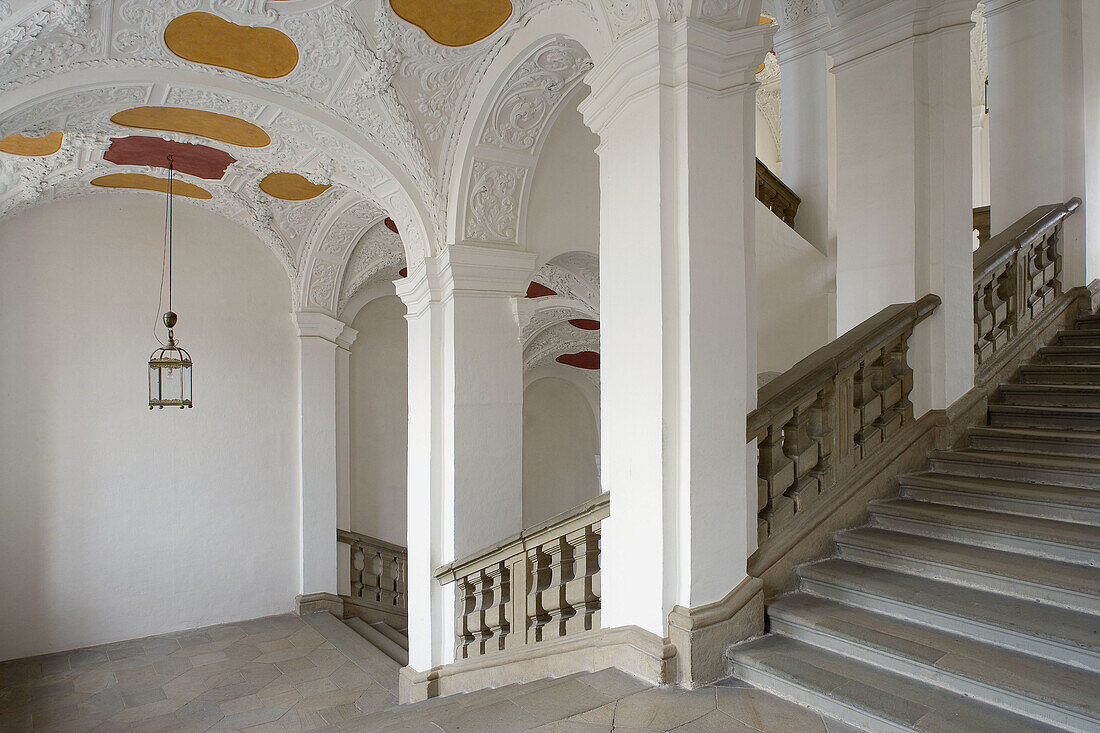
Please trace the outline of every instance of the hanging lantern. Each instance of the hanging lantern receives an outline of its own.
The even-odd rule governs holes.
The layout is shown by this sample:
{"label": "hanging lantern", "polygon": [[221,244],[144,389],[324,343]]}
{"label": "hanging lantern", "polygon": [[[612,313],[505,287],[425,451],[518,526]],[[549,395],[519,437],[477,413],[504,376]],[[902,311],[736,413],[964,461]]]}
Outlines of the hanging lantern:
{"label": "hanging lantern", "polygon": [[[168,331],[168,342],[153,352],[148,362],[149,374],[149,409],[169,407],[192,408],[192,362],[189,353],[178,345],[173,331],[179,317],[172,311],[172,220],[173,212],[172,186],[174,177],[173,158],[169,155],[165,225],[165,259],[167,263],[168,309],[161,318]],[[157,329],[154,323],[154,336]]]}

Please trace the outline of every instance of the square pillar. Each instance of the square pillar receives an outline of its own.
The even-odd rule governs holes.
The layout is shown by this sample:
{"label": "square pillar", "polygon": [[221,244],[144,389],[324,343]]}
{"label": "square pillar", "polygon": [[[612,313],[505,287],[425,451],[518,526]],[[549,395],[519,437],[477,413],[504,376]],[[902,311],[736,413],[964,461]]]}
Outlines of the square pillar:
{"label": "square pillar", "polygon": [[452,245],[394,284],[408,309],[409,349],[408,555],[410,670],[402,675],[402,700],[412,700],[428,692],[418,674],[454,661],[454,587],[441,585],[434,577],[435,569],[522,529],[522,349],[512,299],[523,296],[535,268],[536,254],[464,245]]}
{"label": "square pillar", "polygon": [[[1083,32],[1097,40],[1094,28],[1083,29],[1083,7],[1093,5],[1092,0],[1060,0],[1054,3],[1041,0],[986,0],[986,16],[989,44],[989,90],[990,198],[992,230],[995,235],[1039,205],[1063,202],[1074,196],[1085,197],[1085,104],[1083,54],[1096,52],[1083,46]],[[1084,216],[1076,215],[1065,220],[1063,235],[1063,285],[1068,289],[1100,274],[1096,269],[1086,270],[1085,234],[1088,202]],[[1089,110],[1089,117],[1095,121],[1095,110]]]}
{"label": "square pillar", "polygon": [[971,3],[954,0],[886,0],[864,4],[839,17],[826,37],[827,49],[834,60],[837,128],[837,331],[842,334],[892,303],[911,302],[931,292],[941,296],[942,306],[915,331],[911,356],[915,383],[912,397],[916,414],[949,406],[973,385],[972,152],[969,31]]}
{"label": "square pillar", "polygon": [[336,537],[340,472],[338,466],[340,438],[347,439],[346,431],[339,427],[338,351],[345,351],[357,334],[342,322],[323,313],[302,312],[295,314],[299,343],[300,474],[299,491],[301,525],[300,536],[300,572],[299,605],[312,600],[334,601],[338,590],[337,574],[338,564]]}
{"label": "square pillar", "polygon": [[[587,123],[600,136],[601,400],[601,478],[611,497],[610,517],[601,524],[602,626],[635,625],[662,638],[674,633],[668,622],[673,609],[691,610],[724,599],[746,579],[747,558],[756,541],[756,464],[746,459],[746,413],[755,406],[756,379],[754,291],[755,71],[769,48],[774,30],[765,26],[731,31],[691,18],[671,23],[656,21],[626,37],[585,79],[593,91],[580,107]],[[683,683],[694,684],[718,676],[725,667],[720,658],[699,659],[694,631],[676,638]],[[738,636],[724,617],[717,627],[730,642]],[[752,631],[763,624],[759,613]]]}

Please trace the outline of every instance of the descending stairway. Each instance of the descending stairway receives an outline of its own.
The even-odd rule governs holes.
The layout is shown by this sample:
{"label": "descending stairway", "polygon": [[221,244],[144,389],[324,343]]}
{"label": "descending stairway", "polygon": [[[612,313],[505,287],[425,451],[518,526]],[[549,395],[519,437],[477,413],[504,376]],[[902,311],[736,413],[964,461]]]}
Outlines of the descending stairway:
{"label": "descending stairway", "polygon": [[1018,372],[1018,383],[1003,385],[989,411],[988,425],[970,429],[967,448],[932,453],[928,471],[898,477],[900,497],[871,503],[869,525],[836,533],[836,556],[798,568],[798,590],[767,605],[770,635],[730,648],[734,674],[759,687],[872,731],[1100,731],[1100,315],[1086,315]]}
{"label": "descending stairway", "polygon": [[408,638],[405,632],[381,621],[370,622],[354,617],[342,621],[328,611],[304,615],[303,619],[324,636],[326,640],[376,681],[389,695],[393,704],[397,704],[399,683],[399,670],[408,664]]}

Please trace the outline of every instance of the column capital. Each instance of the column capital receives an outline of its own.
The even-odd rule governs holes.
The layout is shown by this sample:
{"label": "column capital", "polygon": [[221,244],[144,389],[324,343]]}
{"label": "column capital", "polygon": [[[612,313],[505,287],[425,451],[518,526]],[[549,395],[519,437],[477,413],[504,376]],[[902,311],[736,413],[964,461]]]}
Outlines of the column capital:
{"label": "column capital", "polygon": [[617,117],[630,101],[660,86],[677,88],[688,85],[718,94],[747,89],[755,82],[755,72],[772,46],[775,29],[771,24],[730,31],[693,17],[673,22],[655,21],[625,38],[614,48],[603,62],[587,74],[586,81],[593,91],[579,106],[588,126],[598,133]]}
{"label": "column capital", "polygon": [[901,42],[954,26],[964,26],[969,30],[974,4],[973,0],[865,0],[841,4],[831,0],[827,0],[832,28],[825,34],[825,48],[834,59],[833,71],[839,71],[843,64],[854,61]]}
{"label": "column capital", "polygon": [[812,0],[804,8],[800,6],[798,11],[791,9],[793,3],[789,0],[782,8],[782,19],[774,37],[774,48],[781,66],[808,54],[817,52],[824,49],[824,35],[829,29],[828,16],[822,5],[823,0]]}
{"label": "column capital", "polygon": [[425,260],[423,266],[409,271],[408,277],[395,281],[396,294],[405,302],[410,316],[418,315],[430,302],[443,300],[457,293],[485,295],[514,296],[524,294],[535,270],[537,255],[531,252],[467,245],[451,244],[438,254]]}
{"label": "column capital", "polygon": [[347,350],[357,337],[358,332],[343,322],[324,313],[306,311],[293,313],[297,334],[300,338],[315,337],[329,341]]}

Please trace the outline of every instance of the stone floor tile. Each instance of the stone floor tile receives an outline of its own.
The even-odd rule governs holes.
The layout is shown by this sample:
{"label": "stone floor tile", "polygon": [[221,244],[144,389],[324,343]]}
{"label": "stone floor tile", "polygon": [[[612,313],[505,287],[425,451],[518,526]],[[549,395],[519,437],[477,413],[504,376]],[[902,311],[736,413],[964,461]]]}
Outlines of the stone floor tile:
{"label": "stone floor tile", "polygon": [[310,696],[303,696],[294,709],[303,710],[318,710],[345,704],[354,704],[360,695],[358,691],[349,691],[336,689],[336,690]]}
{"label": "stone floor tile", "polygon": [[397,704],[398,700],[393,694],[386,690],[376,683],[375,683],[363,690],[359,690],[360,694],[354,703],[363,715],[380,711]]}
{"label": "stone floor tile", "polygon": [[244,641],[237,641],[224,649],[224,653],[227,658],[244,661],[251,661],[261,656],[262,652],[258,645],[254,645]]}
{"label": "stone floor tile", "polygon": [[213,640],[208,633],[201,631],[192,630],[183,632],[175,637],[181,648],[187,648],[201,645],[211,643]]}
{"label": "stone floor tile", "polygon": [[189,658],[178,658],[166,657],[155,661],[152,665],[156,673],[175,677],[194,668]]}
{"label": "stone floor tile", "polygon": [[107,654],[103,651],[92,649],[83,649],[73,652],[68,655],[68,663],[69,669],[77,671],[88,670],[98,666],[108,661]]}
{"label": "stone floor tile", "polygon": [[176,717],[183,726],[196,730],[208,730],[218,723],[225,717],[216,702],[197,698],[186,704],[175,712]]}
{"label": "stone floor tile", "polygon": [[828,718],[823,718],[823,722],[827,733],[864,733],[859,729],[842,722]]}
{"label": "stone floor tile", "polygon": [[511,701],[529,713],[540,723],[557,721],[607,705],[612,699],[592,687],[573,680],[565,680],[558,683],[518,696],[512,697]]}
{"label": "stone floor tile", "polygon": [[166,714],[157,716],[133,723],[131,728],[134,733],[189,733],[193,730],[182,725],[174,713],[168,713]]}
{"label": "stone floor tile", "polygon": [[610,724],[614,722],[615,713],[617,702],[613,702],[601,707],[576,715],[573,719],[585,722],[602,723]]}
{"label": "stone floor tile", "polygon": [[446,733],[512,733],[528,730],[536,725],[535,718],[509,700],[505,700],[489,705],[465,710],[453,717],[440,719],[433,717],[433,721]]}
{"label": "stone floor tile", "polygon": [[9,731],[12,733],[24,733],[32,730],[32,715],[28,712],[18,711],[20,712],[10,712],[0,713],[0,730]]}
{"label": "stone floor tile", "polygon": [[135,723],[177,711],[180,706],[179,702],[171,699],[166,699],[139,706],[127,708],[112,716],[111,720],[122,723]]}
{"label": "stone floor tile", "polygon": [[688,691],[671,688],[653,688],[629,696],[619,700],[616,708],[614,724],[617,731],[620,727],[665,731],[685,724],[701,717],[717,708],[714,688],[702,688],[698,690]]}
{"label": "stone floor tile", "polygon": [[321,678],[321,679],[304,682],[296,686],[297,691],[301,694],[303,698],[343,689],[334,681],[328,678]]}
{"label": "stone floor tile", "polygon": [[365,689],[371,686],[374,682],[373,678],[353,663],[346,662],[326,677],[342,689]]}
{"label": "stone floor tile", "polygon": [[319,667],[313,661],[303,656],[303,657],[294,658],[273,662],[284,675],[285,674],[296,672]]}
{"label": "stone floor tile", "polygon": [[[759,733],[758,730],[736,720],[720,710],[715,710],[695,720],[673,729],[671,733]],[[791,729],[785,733],[801,733],[801,729]]]}
{"label": "stone floor tile", "polygon": [[132,733],[133,731],[131,724],[108,720],[100,723],[89,729],[87,733]]}
{"label": "stone floor tile", "polygon": [[140,644],[133,643],[126,646],[111,648],[106,651],[106,655],[110,661],[117,661],[137,656],[145,656],[144,650]]}
{"label": "stone floor tile", "polygon": [[294,646],[287,648],[264,653],[252,661],[263,663],[277,663],[308,656],[316,647]]}
{"label": "stone floor tile", "polygon": [[98,693],[78,705],[77,710],[80,715],[93,719],[105,720],[111,718],[126,708],[165,698],[162,690],[156,689],[159,697],[138,702],[129,702],[124,695],[115,690]]}
{"label": "stone floor tile", "polygon": [[616,669],[606,669],[584,676],[579,681],[596,689],[610,698],[619,699],[651,687],[651,685],[631,675]]}
{"label": "stone floor tile", "polygon": [[213,651],[189,657],[192,665],[196,668],[216,662],[229,659],[224,651]]}
{"label": "stone floor tile", "polygon": [[261,642],[255,645],[260,651],[265,652],[276,651],[282,649],[292,648],[294,645],[286,636],[268,641]]}
{"label": "stone floor tile", "polygon": [[581,721],[571,719],[569,720],[551,722],[535,728],[531,729],[531,733],[612,733],[612,724],[596,723]]}
{"label": "stone floor tile", "polygon": [[717,691],[718,708],[740,722],[767,733],[783,733],[787,731],[803,731],[807,733],[826,733],[824,723],[818,714],[805,708],[755,688],[739,688],[719,687]]}
{"label": "stone floor tile", "polygon": [[137,692],[121,695],[126,707],[135,707],[144,705],[167,699],[167,697],[162,688],[157,687]]}
{"label": "stone floor tile", "polygon": [[115,675],[112,671],[101,668],[92,668],[80,674],[72,680],[73,687],[76,692],[94,694],[110,688],[117,684]]}
{"label": "stone floor tile", "polygon": [[214,725],[213,730],[240,730],[276,721],[287,712],[288,708],[263,707],[227,716]]}
{"label": "stone floor tile", "polygon": [[363,714],[357,706],[353,704],[346,704],[318,710],[318,712],[330,725],[334,725],[362,718]]}

